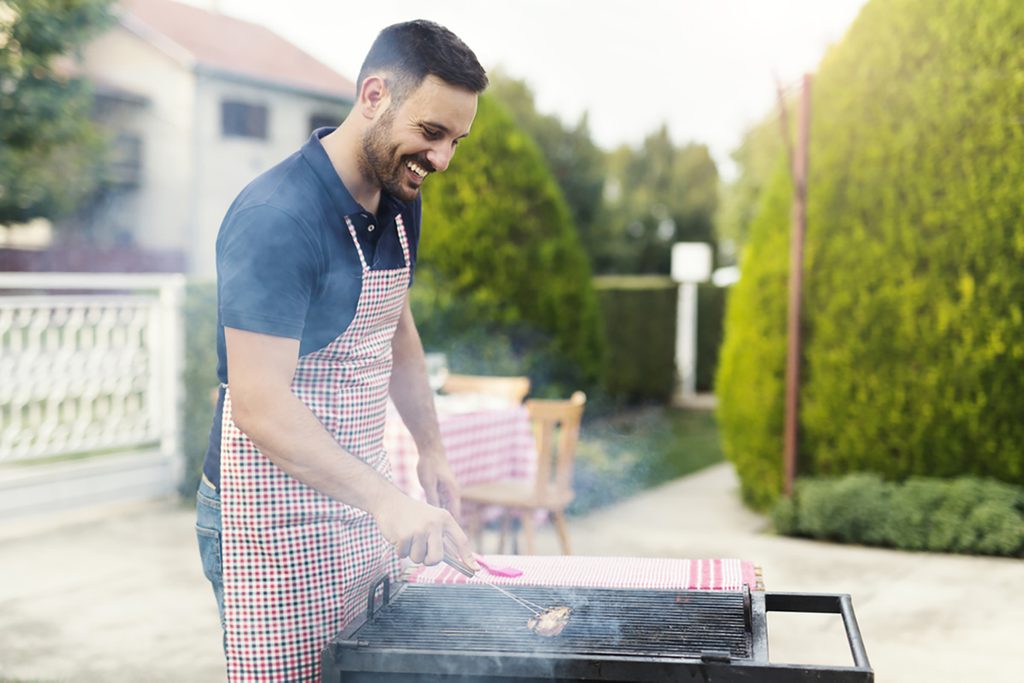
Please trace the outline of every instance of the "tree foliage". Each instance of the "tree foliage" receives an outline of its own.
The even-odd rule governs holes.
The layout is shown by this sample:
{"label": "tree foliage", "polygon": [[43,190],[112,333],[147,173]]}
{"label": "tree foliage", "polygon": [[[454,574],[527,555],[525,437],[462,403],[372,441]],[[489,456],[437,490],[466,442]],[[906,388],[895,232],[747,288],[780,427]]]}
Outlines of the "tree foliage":
{"label": "tree foliage", "polygon": [[594,234],[596,218],[601,206],[604,181],[604,153],[591,139],[587,114],[583,114],[575,125],[569,126],[553,115],[540,113],[536,108],[533,92],[523,80],[513,78],[498,70],[489,73],[490,85],[487,92],[508,109],[518,124],[537,144],[569,207],[573,222],[581,236],[584,248],[589,249],[598,236]]}
{"label": "tree foliage", "polygon": [[[733,262],[738,261],[749,238],[751,225],[757,213],[759,203],[769,182],[782,164],[787,162],[778,113],[774,112],[746,132],[738,148],[731,153],[731,157],[736,165],[738,173],[735,179],[720,186],[719,201],[715,218],[716,233],[724,259]],[[796,110],[790,105],[790,112]]]}
{"label": "tree foliage", "polygon": [[647,137],[639,147],[623,146],[608,154],[592,141],[586,114],[573,126],[566,126],[557,117],[537,112],[533,94],[525,82],[507,77],[499,71],[494,76],[490,92],[511,111],[517,121],[539,146],[569,205],[575,225],[595,271],[607,274],[668,273],[671,244],[679,240],[714,242],[713,219],[717,204],[717,169],[706,146],[697,144],[674,145],[665,126]]}
{"label": "tree foliage", "polygon": [[449,170],[430,181],[424,189],[424,230],[417,272],[417,285],[413,289],[421,331],[426,341],[443,348],[461,336],[486,334],[475,339],[491,344],[497,336],[508,339],[511,350],[524,356],[535,380],[567,383],[590,382],[600,379],[605,350],[603,331],[587,258],[574,227],[566,204],[536,145],[497,101],[485,94],[480,100],[471,141],[460,148]]}
{"label": "tree foliage", "polygon": [[[971,475],[1024,483],[1024,292],[1024,51],[1024,5],[1013,0],[972,1],[874,0],[864,8],[845,39],[823,60],[813,93],[806,258],[800,472],[831,475],[871,470],[889,478]],[[789,184],[781,168],[762,197],[743,259],[743,277],[732,293],[718,386],[726,452],[737,464],[746,495],[764,505],[777,495],[781,479],[782,417]]]}
{"label": "tree foliage", "polygon": [[22,222],[38,217],[51,218],[68,211],[96,185],[96,167],[103,145],[99,131],[90,120],[91,96],[85,81],[74,76],[69,58],[91,36],[110,24],[110,0],[0,0],[0,224]]}
{"label": "tree foliage", "polygon": [[621,147],[609,155],[605,211],[602,217],[606,239],[595,263],[599,272],[635,273],[669,273],[671,244],[677,241],[696,241],[714,243],[713,217],[717,206],[718,176],[717,168],[705,145],[692,143],[676,146],[671,139],[667,127],[663,127],[647,136],[639,148]]}

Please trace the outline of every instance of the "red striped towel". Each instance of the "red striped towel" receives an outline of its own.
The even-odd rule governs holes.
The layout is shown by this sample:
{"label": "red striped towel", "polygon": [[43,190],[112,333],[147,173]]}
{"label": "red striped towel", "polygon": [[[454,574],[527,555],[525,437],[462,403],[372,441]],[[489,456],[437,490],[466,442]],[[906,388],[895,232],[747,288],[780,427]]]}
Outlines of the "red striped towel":
{"label": "red striped towel", "polygon": [[[489,582],[501,585],[565,586],[678,590],[741,590],[745,584],[753,590],[763,590],[753,562],[735,559],[683,559],[618,557],[484,555],[487,563],[512,567],[522,570],[522,576],[513,578],[492,575],[482,570],[481,575]],[[408,576],[409,581],[415,583],[442,583],[446,584],[481,583],[479,578],[468,578],[443,563],[431,567],[421,566],[413,567]]]}

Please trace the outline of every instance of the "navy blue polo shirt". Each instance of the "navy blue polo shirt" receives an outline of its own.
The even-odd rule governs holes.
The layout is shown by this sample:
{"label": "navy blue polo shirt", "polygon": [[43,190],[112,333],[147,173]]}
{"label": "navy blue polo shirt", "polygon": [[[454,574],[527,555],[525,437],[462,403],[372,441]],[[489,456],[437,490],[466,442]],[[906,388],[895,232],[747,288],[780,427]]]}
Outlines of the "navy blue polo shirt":
{"label": "navy blue polo shirt", "polygon": [[[410,267],[415,263],[421,223],[421,201],[404,202],[383,192],[376,216],[359,206],[341,181],[319,139],[334,129],[322,128],[315,131],[301,149],[252,181],[235,199],[222,222],[216,244],[218,311],[217,372],[220,383],[229,383],[224,327],[228,327],[300,340],[300,357],[322,349],[344,332],[353,320],[362,285],[362,264],[344,218],[351,221],[370,269],[395,269],[405,265],[395,217],[401,213],[410,248]],[[212,484],[219,485],[223,388],[219,395],[203,471]]]}

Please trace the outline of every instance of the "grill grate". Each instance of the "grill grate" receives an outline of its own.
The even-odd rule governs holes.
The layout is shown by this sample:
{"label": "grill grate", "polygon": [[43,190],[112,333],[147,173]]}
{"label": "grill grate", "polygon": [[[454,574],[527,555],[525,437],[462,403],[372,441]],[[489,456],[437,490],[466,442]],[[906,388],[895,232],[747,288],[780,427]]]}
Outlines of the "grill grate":
{"label": "grill grate", "polygon": [[743,594],[727,592],[552,588],[548,587],[505,587],[513,594],[543,606],[569,605],[574,611],[561,635],[547,639],[530,632],[526,625],[530,612],[488,586],[407,584],[349,637],[374,648],[396,648],[448,652],[532,653],[538,655],[652,656],[674,658],[699,658],[702,651],[728,651],[732,658],[751,658],[752,643],[746,623]]}

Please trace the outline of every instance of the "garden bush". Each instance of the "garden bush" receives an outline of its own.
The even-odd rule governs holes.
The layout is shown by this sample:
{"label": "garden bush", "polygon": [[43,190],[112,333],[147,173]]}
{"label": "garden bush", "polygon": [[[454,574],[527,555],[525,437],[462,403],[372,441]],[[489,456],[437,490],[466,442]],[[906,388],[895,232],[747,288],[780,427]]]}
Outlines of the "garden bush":
{"label": "garden bush", "polygon": [[632,403],[653,402],[667,403],[671,397],[675,378],[675,342],[677,295],[678,286],[668,276],[602,276],[595,279],[608,346],[608,366],[605,387],[610,396]]}
{"label": "garden bush", "polygon": [[219,383],[216,372],[217,358],[216,348],[217,314],[216,287],[214,282],[191,280],[186,287],[184,310],[185,338],[185,364],[183,376],[184,391],[182,436],[181,445],[185,460],[185,469],[183,479],[179,486],[179,492],[184,498],[194,496],[202,471],[202,465],[208,443],[214,408],[211,399],[211,393]]}
{"label": "garden bush", "polygon": [[[835,476],[856,471],[878,472],[886,480],[967,475],[1024,484],[1024,267],[1024,126],[1024,54],[1018,42],[1024,30],[1024,4],[1011,0],[930,2],[926,0],[875,0],[867,4],[844,39],[827,54],[814,81],[806,239],[799,470],[802,474]],[[782,163],[761,197],[742,261],[742,278],[731,293],[718,386],[725,452],[736,464],[746,499],[767,507],[780,493],[790,181]]]}
{"label": "garden bush", "polygon": [[[667,276],[647,275],[597,276],[594,281],[605,326],[605,333],[608,346],[608,366],[605,387],[609,397],[624,403],[665,402],[670,400],[676,380],[675,351],[677,320],[678,284]],[[697,356],[697,391],[711,391],[722,338],[724,306],[727,289],[707,283],[698,286]]]}
{"label": "garden bush", "polygon": [[727,287],[720,287],[710,283],[702,283],[698,285],[696,357],[696,389],[700,392],[711,392],[714,388],[714,379],[716,374],[724,331],[724,320],[725,304],[729,290]]}
{"label": "garden bush", "polygon": [[780,500],[772,512],[776,528],[782,534],[913,550],[1024,557],[1024,489],[1003,482],[967,477],[944,480],[929,478],[912,478],[902,484],[884,481],[878,474],[860,473],[836,479],[808,478],[797,481],[793,498]]}
{"label": "garden bush", "polygon": [[470,140],[460,148],[449,170],[428,182],[424,190],[424,223],[415,285],[412,290],[414,311],[426,346],[442,350],[450,346],[461,349],[455,360],[471,364],[480,360],[473,352],[478,342],[497,347],[496,355],[507,356],[533,379],[536,386],[559,382],[569,389],[597,384],[604,373],[605,345],[602,324],[587,258],[559,190],[533,140],[516,126],[510,114],[491,98],[482,95]]}

